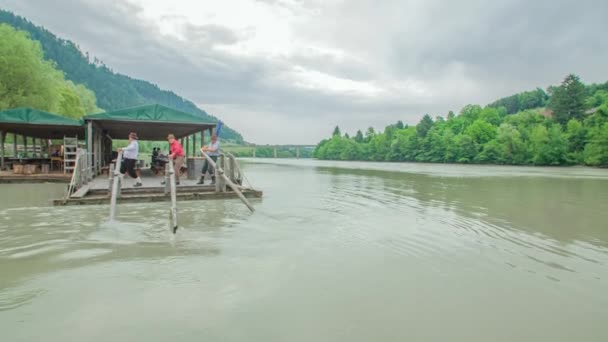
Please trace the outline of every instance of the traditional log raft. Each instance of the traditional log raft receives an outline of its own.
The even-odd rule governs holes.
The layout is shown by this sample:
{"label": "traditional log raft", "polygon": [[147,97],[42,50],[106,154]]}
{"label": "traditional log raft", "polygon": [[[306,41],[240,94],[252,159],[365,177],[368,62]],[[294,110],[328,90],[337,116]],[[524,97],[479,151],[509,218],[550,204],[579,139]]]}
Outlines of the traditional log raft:
{"label": "traditional log raft", "polygon": [[[176,196],[178,201],[199,200],[230,199],[238,199],[239,197],[235,192],[231,191],[221,192],[217,193],[214,186],[200,186],[196,187],[177,187],[177,191]],[[171,196],[164,193],[164,188],[146,188],[144,189],[123,189],[121,195],[117,200],[117,203],[134,203],[157,202],[171,201]],[[54,200],[54,205],[58,206],[77,205],[97,205],[110,204],[110,198],[107,191],[101,190],[90,190],[86,196],[78,198],[72,197],[68,199],[60,199]],[[244,197],[251,198],[261,198],[263,194],[262,191],[254,190],[241,190]]]}

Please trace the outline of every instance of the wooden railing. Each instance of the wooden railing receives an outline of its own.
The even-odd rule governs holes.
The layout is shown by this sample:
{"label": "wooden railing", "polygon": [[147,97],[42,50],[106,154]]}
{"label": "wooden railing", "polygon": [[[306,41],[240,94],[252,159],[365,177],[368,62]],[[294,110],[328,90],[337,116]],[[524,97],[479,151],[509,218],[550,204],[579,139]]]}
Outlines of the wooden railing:
{"label": "wooden railing", "polygon": [[225,173],[224,166],[225,168],[225,155],[220,155],[218,159],[218,163],[215,163],[211,157],[206,153],[201,151],[202,155],[213,168],[214,168],[216,176],[216,192],[225,192],[228,185],[237,195],[241,200],[250,210],[250,211],[254,212],[255,210],[249,201],[245,197],[240,190],[239,186],[234,183]]}
{"label": "wooden railing", "polygon": [[78,149],[77,152],[74,169],[73,171],[66,198],[68,198],[75,192],[81,188],[89,182],[92,178],[92,174],[91,170],[88,165],[88,161],[89,155],[84,149]]}

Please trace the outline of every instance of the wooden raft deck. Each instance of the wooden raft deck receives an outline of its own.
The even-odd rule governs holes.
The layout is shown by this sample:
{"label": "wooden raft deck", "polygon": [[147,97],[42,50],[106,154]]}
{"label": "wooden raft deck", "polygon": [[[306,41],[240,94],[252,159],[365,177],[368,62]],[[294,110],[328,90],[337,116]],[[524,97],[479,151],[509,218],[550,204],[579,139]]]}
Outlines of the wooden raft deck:
{"label": "wooden raft deck", "polygon": [[29,175],[19,174],[15,174],[11,171],[0,171],[0,184],[16,184],[39,183],[69,183],[71,179],[72,174],[65,174],[61,172],[42,174],[35,174]]}
{"label": "wooden raft deck", "polygon": [[[150,177],[142,177],[143,187],[133,188],[134,180],[129,178],[125,177],[121,192],[121,196],[117,199],[117,203],[150,202],[159,202],[171,200],[170,194],[164,194],[165,186],[161,184],[163,177],[148,176]],[[91,205],[110,204],[109,182],[107,176],[99,176],[87,185],[86,185],[68,199],[57,199],[52,202],[57,206],[72,205]],[[177,193],[177,197],[178,201],[193,200],[226,199],[238,198],[237,194],[228,188],[226,192],[215,192],[215,185],[210,185],[208,180],[206,185],[196,185],[197,180],[182,179],[180,185],[176,187]],[[262,197],[262,192],[257,190],[243,189],[242,192],[245,197],[250,198],[258,198]]]}

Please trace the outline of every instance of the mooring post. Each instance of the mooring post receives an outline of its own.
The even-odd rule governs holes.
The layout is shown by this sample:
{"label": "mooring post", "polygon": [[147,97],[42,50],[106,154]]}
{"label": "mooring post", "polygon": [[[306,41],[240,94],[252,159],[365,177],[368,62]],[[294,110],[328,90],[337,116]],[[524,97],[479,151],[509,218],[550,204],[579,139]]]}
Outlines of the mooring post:
{"label": "mooring post", "polygon": [[118,153],[118,154],[114,171],[114,178],[112,188],[111,196],[110,215],[110,220],[114,220],[116,212],[116,208],[117,198],[119,195],[121,185],[120,178],[120,168],[122,160],[122,151]]}

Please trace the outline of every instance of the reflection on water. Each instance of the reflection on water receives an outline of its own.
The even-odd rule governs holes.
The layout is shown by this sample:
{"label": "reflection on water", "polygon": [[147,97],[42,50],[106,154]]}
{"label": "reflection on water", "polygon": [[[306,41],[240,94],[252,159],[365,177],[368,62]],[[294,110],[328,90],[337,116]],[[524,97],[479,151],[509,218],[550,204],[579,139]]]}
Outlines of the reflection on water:
{"label": "reflection on water", "polygon": [[[607,227],[608,175],[602,170],[579,168],[556,169],[398,164],[260,160],[244,164],[249,179],[266,192],[264,199],[255,201],[256,211],[253,215],[238,201],[181,202],[179,206],[180,229],[175,237],[168,229],[168,208],[165,203],[121,205],[116,222],[107,222],[108,206],[50,208],[46,203],[64,188],[52,184],[29,187],[1,186],[0,229],[0,328],[10,341],[33,340],[42,335],[48,340],[177,340],[350,341],[390,340],[459,341],[605,341],[608,335],[604,322],[608,319],[608,234]],[[23,190],[36,199],[20,195]]]}

